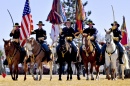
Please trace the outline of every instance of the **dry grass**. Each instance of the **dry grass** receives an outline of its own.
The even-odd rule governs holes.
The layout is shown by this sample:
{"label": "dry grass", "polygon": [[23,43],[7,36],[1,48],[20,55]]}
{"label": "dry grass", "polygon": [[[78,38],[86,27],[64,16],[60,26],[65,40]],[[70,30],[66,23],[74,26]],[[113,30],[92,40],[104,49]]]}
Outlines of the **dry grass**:
{"label": "dry grass", "polygon": [[93,80],[95,81],[88,80],[90,81],[86,81],[85,77],[82,77],[81,75],[81,80],[77,80],[75,75],[73,76],[73,80],[71,81],[66,81],[66,76],[65,74],[62,78],[62,81],[58,81],[58,75],[53,75],[53,77],[52,81],[49,81],[49,76],[47,75],[43,75],[43,79],[40,81],[34,81],[30,75],[27,76],[27,80],[25,81],[23,81],[23,77],[24,77],[23,75],[19,75],[18,81],[14,81],[12,80],[10,75],[7,75],[9,76],[5,76],[7,77],[5,78],[0,77],[0,86],[130,86],[130,79],[127,79],[123,80],[119,79],[115,81],[105,79],[105,76],[101,75],[100,78],[100,80],[99,81]]}

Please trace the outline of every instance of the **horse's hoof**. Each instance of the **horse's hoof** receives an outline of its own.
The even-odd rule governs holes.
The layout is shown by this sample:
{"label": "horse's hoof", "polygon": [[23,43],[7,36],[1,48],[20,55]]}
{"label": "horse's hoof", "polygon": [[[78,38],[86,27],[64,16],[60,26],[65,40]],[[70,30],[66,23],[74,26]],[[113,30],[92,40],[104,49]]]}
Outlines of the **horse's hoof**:
{"label": "horse's hoof", "polygon": [[70,77],[70,80],[72,80],[72,77]]}
{"label": "horse's hoof", "polygon": [[94,80],[94,78],[90,79],[93,80]]}
{"label": "horse's hoof", "polygon": [[110,78],[106,78],[109,80],[110,80]]}
{"label": "horse's hoof", "polygon": [[67,82],[69,79],[69,77],[67,77]]}
{"label": "horse's hoof", "polygon": [[37,79],[39,78],[34,78],[35,81],[39,80]]}
{"label": "horse's hoof", "polygon": [[61,77],[60,79],[59,77],[59,81],[62,81]]}
{"label": "horse's hoof", "polygon": [[88,80],[90,79],[85,79]]}
{"label": "horse's hoof", "polygon": [[50,77],[50,82],[52,79],[52,77]]}
{"label": "horse's hoof", "polygon": [[80,77],[77,77],[77,80],[80,80]]}
{"label": "horse's hoof", "polygon": [[24,82],[26,79],[27,78],[24,78]]}

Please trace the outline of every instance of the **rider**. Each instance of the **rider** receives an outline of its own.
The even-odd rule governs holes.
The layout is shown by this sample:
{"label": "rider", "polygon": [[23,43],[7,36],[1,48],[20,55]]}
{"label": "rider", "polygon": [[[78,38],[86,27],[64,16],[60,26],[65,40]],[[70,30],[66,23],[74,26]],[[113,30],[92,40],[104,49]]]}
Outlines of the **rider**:
{"label": "rider", "polygon": [[50,50],[48,46],[45,42],[46,41],[43,41],[47,39],[46,32],[42,27],[42,26],[46,25],[41,22],[43,21],[38,21],[40,22],[36,25],[38,25],[38,29],[35,30],[30,33],[32,34],[36,34],[36,39],[42,46],[45,50],[47,59],[47,61],[50,61],[51,60],[50,55]]}
{"label": "rider", "polygon": [[15,23],[15,27],[14,25],[12,32],[11,30],[10,37],[14,36],[13,37],[13,42],[18,46],[16,47],[20,47],[20,40],[19,42],[20,34],[20,28],[19,23]]}
{"label": "rider", "polygon": [[[119,50],[119,60],[120,64],[123,64],[122,58],[124,53],[123,50],[122,44],[120,42],[121,38],[122,40],[121,31],[117,28],[120,26],[117,21],[113,21],[115,22],[111,24],[112,28],[108,29],[110,30],[106,32],[109,33],[113,32],[113,36],[115,36],[113,38],[114,42],[117,46]],[[101,52],[102,52],[100,57],[102,58],[106,58],[103,56],[105,56],[106,44],[104,44],[101,50]]]}
{"label": "rider", "polygon": [[[66,19],[68,20],[65,22],[65,26],[67,26],[63,28],[61,34],[60,32],[60,37],[59,41],[62,41],[63,42],[61,38],[61,37],[65,37],[67,41],[72,45],[70,46],[74,49],[74,53],[77,53],[77,47],[74,45],[73,40],[75,38],[74,33],[75,33],[73,28],[71,27],[72,21],[71,23],[70,19]],[[56,49],[58,53],[59,51],[60,53],[59,49],[61,44],[59,44]]]}
{"label": "rider", "polygon": [[[20,31],[19,27],[20,29],[19,23],[15,23],[15,26],[14,24],[13,29],[10,34],[11,35],[9,36],[14,38],[12,39],[18,49],[20,49],[20,43],[19,39],[20,37]],[[7,59],[6,58],[3,64],[5,65],[8,65]]]}
{"label": "rider", "polygon": [[[97,56],[96,61],[97,59],[97,65],[99,63],[99,59],[101,50],[99,46],[99,45],[96,40],[98,31],[95,27],[92,26],[95,25],[92,20],[89,19],[87,23],[87,24],[89,27],[84,30],[83,33],[90,34],[90,39],[92,43],[93,43],[96,48],[97,52]],[[80,51],[82,52],[82,47],[80,47]]]}

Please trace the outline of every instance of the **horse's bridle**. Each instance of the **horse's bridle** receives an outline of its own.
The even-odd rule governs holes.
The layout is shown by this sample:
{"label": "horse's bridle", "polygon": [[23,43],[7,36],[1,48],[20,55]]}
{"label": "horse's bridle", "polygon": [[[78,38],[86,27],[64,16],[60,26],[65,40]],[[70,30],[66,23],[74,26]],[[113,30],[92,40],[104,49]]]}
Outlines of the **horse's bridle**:
{"label": "horse's bridle", "polygon": [[[89,44],[87,45],[88,46],[86,50],[86,46],[85,46],[86,44],[81,44],[85,46],[85,50],[84,50],[88,57],[88,54],[92,54],[94,52],[95,49],[93,48],[93,50],[92,51],[89,50],[91,45]],[[93,45],[92,45],[93,46]],[[89,51],[88,51],[89,50]]]}

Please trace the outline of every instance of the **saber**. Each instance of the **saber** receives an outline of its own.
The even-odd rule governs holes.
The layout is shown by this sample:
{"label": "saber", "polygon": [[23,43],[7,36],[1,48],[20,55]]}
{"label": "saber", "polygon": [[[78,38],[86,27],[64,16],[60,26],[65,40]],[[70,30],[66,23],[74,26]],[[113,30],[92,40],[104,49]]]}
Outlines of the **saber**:
{"label": "saber", "polygon": [[113,19],[115,22],[115,18],[113,6],[111,5],[113,13]]}
{"label": "saber", "polygon": [[8,12],[11,18],[13,25],[14,27],[14,22],[11,14],[9,10],[7,9]]}

